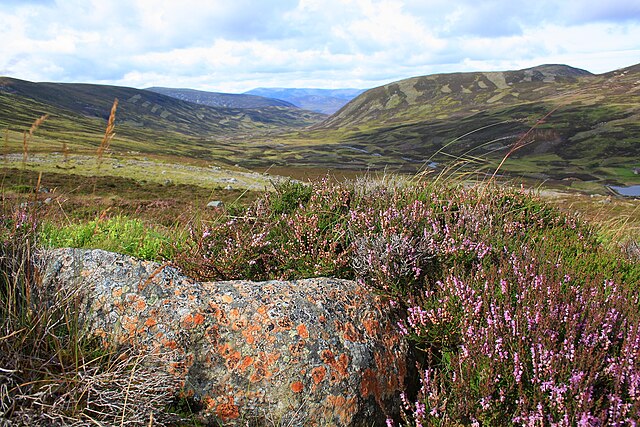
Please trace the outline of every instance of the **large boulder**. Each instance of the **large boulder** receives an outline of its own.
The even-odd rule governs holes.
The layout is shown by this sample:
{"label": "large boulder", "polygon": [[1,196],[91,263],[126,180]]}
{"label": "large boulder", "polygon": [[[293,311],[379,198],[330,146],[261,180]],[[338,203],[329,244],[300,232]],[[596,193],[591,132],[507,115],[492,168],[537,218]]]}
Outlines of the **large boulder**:
{"label": "large boulder", "polygon": [[172,267],[99,250],[57,249],[42,255],[44,286],[78,286],[84,296],[82,318],[87,327],[106,342],[132,346],[163,358],[166,369],[181,380],[183,397],[200,402],[203,422],[236,425],[265,421],[281,425],[309,425],[366,426],[383,425],[387,416],[394,416],[398,410],[398,397],[410,368],[407,345],[398,332],[389,305],[353,281],[323,278],[292,281],[275,281],[263,282],[235,281],[200,283],[182,275]]}

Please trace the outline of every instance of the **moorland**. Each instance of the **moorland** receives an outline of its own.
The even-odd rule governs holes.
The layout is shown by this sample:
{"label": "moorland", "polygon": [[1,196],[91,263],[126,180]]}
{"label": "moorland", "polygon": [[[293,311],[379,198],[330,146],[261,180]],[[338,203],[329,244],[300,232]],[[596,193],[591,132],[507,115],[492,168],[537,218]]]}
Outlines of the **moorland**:
{"label": "moorland", "polygon": [[[30,296],[38,280],[30,261],[38,247],[97,247],[147,259],[170,262],[197,279],[286,279],[327,276],[359,280],[399,306],[399,326],[422,362],[420,389],[407,392],[403,418],[389,421],[406,425],[620,425],[635,422],[640,414],[640,324],[638,290],[640,282],[640,202],[617,195],[610,187],[640,185],[640,65],[598,75],[563,65],[546,65],[517,71],[431,75],[404,80],[362,92],[332,115],[304,110],[288,102],[254,97],[212,97],[225,106],[184,101],[185,94],[86,84],[38,83],[0,77],[0,130],[2,134],[2,255],[0,355],[0,410],[6,419],[35,421],[49,400],[76,394],[78,367],[106,370],[119,350],[98,351],[89,333],[78,328],[72,306],[35,306]],[[60,420],[117,425],[118,414],[88,415],[79,395],[76,404]],[[184,412],[185,423],[198,423]]]}

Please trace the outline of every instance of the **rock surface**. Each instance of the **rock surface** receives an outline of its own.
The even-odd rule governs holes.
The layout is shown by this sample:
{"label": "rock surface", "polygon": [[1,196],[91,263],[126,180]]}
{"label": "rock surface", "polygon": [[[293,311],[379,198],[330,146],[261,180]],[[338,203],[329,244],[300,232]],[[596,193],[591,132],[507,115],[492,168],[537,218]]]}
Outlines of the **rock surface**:
{"label": "rock surface", "polygon": [[403,390],[409,364],[407,345],[397,331],[387,304],[352,281],[322,278],[287,282],[273,281],[260,283],[244,281],[200,283],[182,275],[172,267],[99,250],[59,249],[42,254],[44,286],[79,286],[84,294],[84,321],[93,333],[109,342],[135,346],[145,351],[161,354],[170,373],[179,377],[187,396],[202,404],[201,416],[205,422],[238,425],[260,420],[282,425],[309,425],[363,426],[384,425],[385,417],[397,411],[399,390]]}

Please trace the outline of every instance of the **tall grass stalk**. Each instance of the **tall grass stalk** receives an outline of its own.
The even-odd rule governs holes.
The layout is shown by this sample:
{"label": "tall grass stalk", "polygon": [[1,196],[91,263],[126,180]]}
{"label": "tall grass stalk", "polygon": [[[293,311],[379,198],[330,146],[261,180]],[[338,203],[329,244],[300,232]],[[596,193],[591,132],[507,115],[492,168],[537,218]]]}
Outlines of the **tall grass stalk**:
{"label": "tall grass stalk", "polygon": [[[28,131],[23,131],[23,168],[25,167],[28,160],[29,142],[31,142],[33,137],[34,132],[46,121],[49,116],[48,114],[45,114],[35,120],[34,121]],[[7,138],[8,140],[8,133]]]}
{"label": "tall grass stalk", "polygon": [[115,98],[111,108],[105,133],[97,152],[98,166],[100,166],[102,162],[104,154],[109,148],[111,141],[115,135],[115,119],[117,107],[119,102],[118,98]]}

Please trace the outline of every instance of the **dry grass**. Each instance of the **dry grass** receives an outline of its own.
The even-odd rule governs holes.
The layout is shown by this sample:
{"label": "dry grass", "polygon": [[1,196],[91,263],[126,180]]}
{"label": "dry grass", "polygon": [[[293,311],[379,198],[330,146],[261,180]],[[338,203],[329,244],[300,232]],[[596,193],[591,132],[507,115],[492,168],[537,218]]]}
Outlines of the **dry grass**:
{"label": "dry grass", "polygon": [[60,286],[45,286],[41,280],[42,274],[35,255],[37,234],[30,211],[16,210],[8,220],[10,226],[2,229],[2,243],[0,247],[0,294],[2,301],[0,308],[0,424],[38,426],[144,426],[152,420],[153,426],[165,426],[178,419],[166,410],[179,386],[176,379],[163,370],[159,358],[117,348],[105,348],[102,343],[94,339],[83,323],[84,290],[67,283]]}
{"label": "dry grass", "polygon": [[100,145],[97,151],[98,164],[100,165],[105,152],[107,151],[110,145],[111,141],[115,135],[115,117],[118,104],[119,100],[115,98],[111,109],[107,125],[104,136]]}
{"label": "dry grass", "polygon": [[[44,114],[33,122],[29,130],[23,132],[23,165],[26,165],[28,158],[29,144],[32,140],[34,132],[46,121],[49,116],[48,114]],[[8,131],[8,129],[5,137],[8,145]]]}

